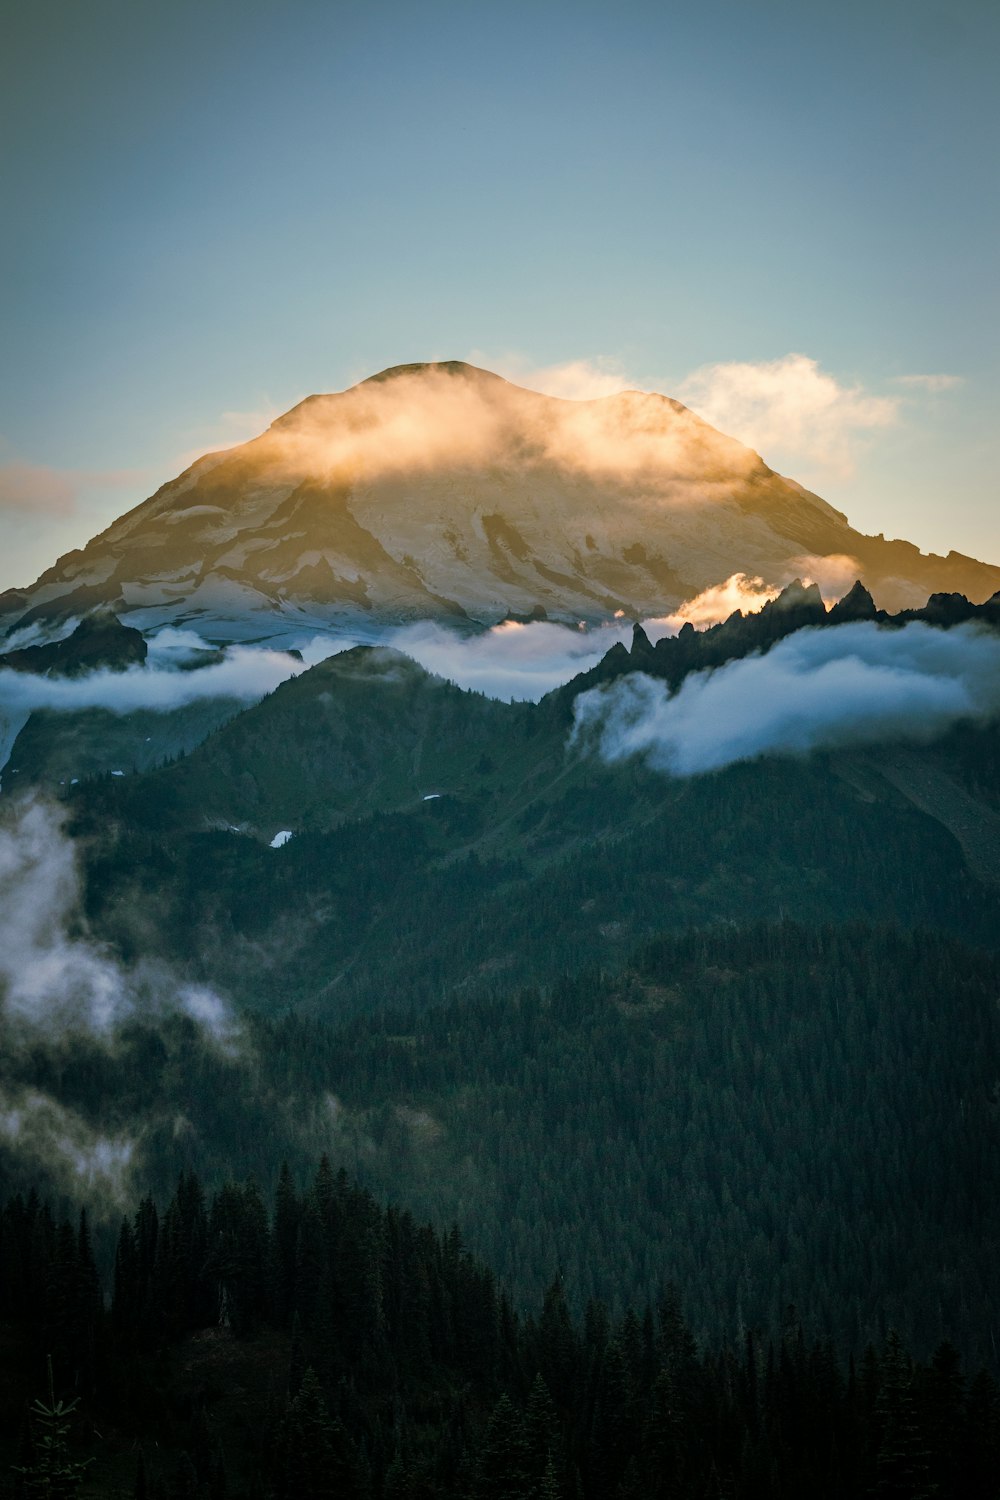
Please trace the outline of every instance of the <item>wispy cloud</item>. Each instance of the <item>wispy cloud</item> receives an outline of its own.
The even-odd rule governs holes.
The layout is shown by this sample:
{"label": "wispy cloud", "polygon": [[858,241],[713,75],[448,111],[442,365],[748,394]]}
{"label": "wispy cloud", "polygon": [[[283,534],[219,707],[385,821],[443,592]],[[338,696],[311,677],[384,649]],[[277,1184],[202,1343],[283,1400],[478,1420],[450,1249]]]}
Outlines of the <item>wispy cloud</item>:
{"label": "wispy cloud", "polygon": [[130,1176],[143,1135],[154,1122],[148,1115],[112,1132],[99,1109],[91,1120],[38,1086],[31,1076],[46,1053],[56,1062],[46,1073],[56,1081],[61,1071],[58,1059],[85,1049],[116,1055],[132,1023],[159,1030],[165,1038],[178,1020],[206,1046],[235,1066],[247,1053],[241,1024],[220,995],[203,985],[188,983],[163,965],[147,961],[127,967],[89,933],[81,910],[81,886],[75,847],[63,830],[63,813],[43,801],[28,799],[4,805],[0,819],[0,1146],[48,1174],[67,1191],[86,1186],[114,1201],[130,1188]]}
{"label": "wispy cloud", "polygon": [[179,469],[185,469],[205,455],[244,443],[264,433],[274,419],[303,399],[300,394],[283,406],[277,404],[264,394],[256,406],[245,410],[225,410],[213,421],[197,428],[184,435],[184,446],[172,463]]}
{"label": "wispy cloud", "polygon": [[138,1015],[149,1022],[168,1014],[189,1016],[218,1047],[230,1052],[240,1029],[220,997],[204,987],[180,982],[154,964],[128,972],[103,948],[79,931],[80,889],[75,847],[63,832],[61,811],[30,798],[7,808],[0,829],[0,1023],[6,1050],[38,1041],[56,1043],[79,1035],[111,1046],[122,1023]]}
{"label": "wispy cloud", "polygon": [[[74,678],[49,677],[0,668],[0,710],[11,713],[45,709],[55,712],[75,712],[89,708],[102,708],[119,715],[141,709],[164,713],[205,698],[231,699],[246,703],[256,702],[288,678],[304,670],[305,663],[283,651],[237,646],[228,647],[221,662],[186,672],[161,663],[170,659],[166,651],[153,652],[152,665],[132,667],[124,671],[102,669]],[[325,641],[322,654],[328,654],[350,643]],[[321,659],[314,652],[310,661]]]}
{"label": "wispy cloud", "polygon": [[685,623],[690,623],[696,628],[701,629],[726,620],[737,610],[747,613],[758,612],[766,602],[775,598],[779,592],[778,588],[767,585],[761,577],[737,572],[721,583],[711,586],[681,605],[675,613],[647,622],[647,632],[651,638],[677,633]]}
{"label": "wispy cloud", "polygon": [[320,476],[363,485],[423,471],[495,467],[515,478],[548,466],[595,479],[638,477],[666,503],[694,504],[717,495],[746,475],[754,460],[742,445],[710,430],[689,412],[654,394],[622,391],[618,378],[608,400],[546,402],[518,387],[438,368],[426,368],[399,374],[391,380],[365,384],[302,408],[274,426],[260,445],[260,457],[277,484]]}
{"label": "wispy cloud", "polygon": [[793,353],[772,361],[718,363],[699,368],[683,381],[676,394],[714,426],[748,444],[769,460],[787,466],[802,463],[828,471],[842,478],[852,475],[860,446],[874,432],[892,426],[899,418],[900,398],[873,394],[859,383],[844,384],[821,368],[817,360],[803,354]]}
{"label": "wispy cloud", "polygon": [[66,518],[74,513],[81,494],[91,489],[122,488],[142,482],[146,474],[141,470],[119,470],[93,471],[82,469],[66,469],[14,460],[0,464],[0,513],[22,514],[53,519]]}
{"label": "wispy cloud", "polygon": [[98,1193],[112,1204],[126,1202],[131,1186],[129,1173],[136,1150],[137,1140],[125,1131],[112,1135],[94,1128],[81,1115],[36,1089],[0,1086],[0,1142],[22,1159],[51,1173],[65,1190],[76,1192],[82,1189]]}
{"label": "wispy cloud", "polygon": [[1000,637],[969,625],[942,631],[916,621],[897,631],[862,622],[820,630],[803,630],[777,644],[768,654],[733,661],[715,670],[691,674],[672,696],[663,681],[636,672],[576,699],[573,744],[611,763],[638,756],[657,770],[680,776],[699,774],[764,755],[802,755],[816,749],[864,745],[889,740],[930,741],[962,719],[989,719],[1000,713]]}
{"label": "wispy cloud", "polygon": [[611,356],[582,357],[555,364],[539,367],[522,357],[512,354],[492,359],[480,350],[471,355],[472,363],[481,364],[520,386],[559,398],[573,400],[595,400],[637,388],[636,382],[629,380],[621,361]]}
{"label": "wispy cloud", "polygon": [[964,377],[952,374],[940,373],[936,374],[911,374],[895,377],[895,383],[913,390],[922,391],[932,394],[936,394],[957,388],[964,383]]}
{"label": "wispy cloud", "polygon": [[541,621],[528,623],[506,622],[476,636],[461,636],[434,623],[415,624],[391,633],[388,642],[432,672],[466,688],[503,700],[535,701],[581,672],[596,664],[615,642],[631,640],[631,624],[585,631]]}

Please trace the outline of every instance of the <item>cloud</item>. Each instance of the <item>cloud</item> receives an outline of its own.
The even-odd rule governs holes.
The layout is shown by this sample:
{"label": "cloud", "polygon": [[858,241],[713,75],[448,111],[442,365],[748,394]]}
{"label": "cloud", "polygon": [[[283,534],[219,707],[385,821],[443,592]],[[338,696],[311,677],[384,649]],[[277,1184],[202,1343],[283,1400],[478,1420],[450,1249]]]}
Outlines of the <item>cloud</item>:
{"label": "cloud", "polygon": [[944,632],[916,621],[897,631],[863,622],[819,630],[803,630],[775,645],[769,653],[728,663],[713,671],[691,674],[672,696],[662,682],[639,672],[579,696],[575,702],[572,744],[611,763],[637,756],[657,770],[679,776],[699,774],[763,755],[803,755],[813,750],[863,745],[892,740],[930,741],[961,720],[991,718],[1000,711],[1000,637],[967,624]]}
{"label": "cloud", "polygon": [[495,361],[480,352],[475,352],[472,357],[474,364],[484,363],[492,370],[519,386],[561,399],[587,401],[599,399],[636,389],[636,382],[628,380],[619,360],[608,356],[576,359],[538,368],[514,354]]}
{"label": "cloud", "polygon": [[[246,703],[257,702],[283,682],[305,670],[307,664],[282,651],[236,645],[226,648],[222,661],[187,672],[162,663],[172,654],[182,661],[190,659],[192,633],[176,632],[184,641],[152,648],[150,665],[130,667],[124,671],[101,669],[77,678],[49,677],[0,668],[0,713],[16,714],[41,709],[57,712],[75,712],[90,708],[101,708],[116,714],[127,714],[139,709],[165,713],[205,698],[230,699]],[[310,652],[309,664],[351,643],[331,641]]]}
{"label": "cloud", "polygon": [[796,578],[806,583],[816,583],[827,606],[843,597],[863,571],[857,559],[846,555],[817,556],[810,554],[791,559],[784,569],[780,585],[770,585],[761,577],[737,572],[721,583],[708,587],[692,599],[684,601],[674,613],[643,622],[650,640],[676,634],[687,621],[700,630],[724,621],[738,609],[745,614],[756,612],[779,595],[782,588]]}
{"label": "cloud", "polygon": [[205,1037],[225,1052],[233,1051],[239,1030],[222,999],[204,987],[180,982],[167,970],[149,963],[127,971],[101,946],[79,929],[80,887],[74,844],[62,832],[62,813],[42,801],[27,799],[7,807],[0,829],[0,1024],[6,1048],[41,1040],[53,1045],[79,1035],[112,1046],[123,1023],[140,1016],[146,1022],[168,1015],[188,1016]]}
{"label": "cloud", "polygon": [[432,622],[410,626],[392,632],[388,642],[428,670],[461,686],[503,700],[535,701],[598,662],[616,641],[631,639],[631,626],[603,627],[595,631],[576,630],[549,622],[505,622],[475,636],[461,636]]}
{"label": "cloud", "polygon": [[940,373],[941,374],[912,374],[895,377],[895,383],[911,389],[924,391],[933,394],[939,393],[957,388],[964,383],[964,377],[956,375]]}
{"label": "cloud", "polygon": [[143,469],[92,470],[81,468],[62,468],[24,461],[14,452],[10,443],[0,437],[0,454],[5,458],[0,464],[0,511],[14,517],[20,514],[34,519],[60,520],[74,514],[81,496],[91,490],[126,488],[141,482],[147,477]]}
{"label": "cloud", "polygon": [[294,486],[306,479],[352,485],[356,496],[366,485],[397,477],[412,481],[427,471],[459,477],[470,469],[491,468],[518,483],[537,483],[540,471],[552,467],[602,480],[609,475],[642,477],[644,491],[662,501],[696,501],[725,496],[757,462],[741,444],[711,430],[690,411],[662,396],[624,389],[620,377],[602,377],[616,389],[601,399],[544,401],[538,394],[472,370],[430,366],[363,383],[344,392],[307,401],[272,425],[256,447],[262,482]]}
{"label": "cloud", "polygon": [[[173,465],[182,471],[207,454],[227,449],[260,436],[284,410],[266,395],[261,397],[259,406],[245,410],[224,410],[215,421],[195,429],[186,435],[190,440],[174,458]],[[303,397],[297,396],[293,401],[300,401]]]}
{"label": "cloud", "polygon": [[0,466],[0,510],[65,517],[73,513],[80,487],[71,473],[46,466],[10,461]]}
{"label": "cloud", "polygon": [[127,1133],[109,1134],[93,1128],[77,1113],[36,1089],[19,1086],[8,1088],[0,1086],[0,1142],[23,1160],[48,1171],[70,1192],[96,1192],[105,1199],[120,1205],[130,1197],[129,1174],[137,1148],[137,1140]]}
{"label": "cloud", "polygon": [[109,1206],[132,1193],[132,1174],[141,1163],[141,1148],[151,1133],[162,1132],[165,1121],[149,1110],[109,1125],[108,1112],[121,1114],[106,1091],[84,1111],[39,1083],[39,1077],[61,1079],[68,1059],[87,1070],[85,1058],[105,1059],[96,1076],[115,1077],[114,1063],[127,1056],[136,1027],[157,1032],[168,1053],[180,1045],[188,1056],[192,1043],[211,1050],[231,1069],[246,1063],[252,1056],[243,1027],[224,999],[209,987],[183,981],[163,963],[144,960],[127,967],[89,933],[82,912],[81,887],[75,847],[63,830],[63,812],[37,798],[4,805],[0,819],[0,1145],[6,1155],[44,1174],[63,1191],[97,1193]]}
{"label": "cloud", "polygon": [[696,628],[701,629],[724,621],[737,610],[747,613],[756,612],[767,602],[778,596],[779,589],[766,584],[761,577],[738,572],[719,584],[709,587],[690,600],[686,601],[672,614],[646,622],[646,631],[652,641],[661,636],[676,634],[684,624],[690,622]]}
{"label": "cloud", "polygon": [[80,469],[63,469],[13,460],[0,465],[0,511],[15,515],[20,513],[36,519],[60,520],[74,514],[81,496],[90,490],[126,488],[145,481],[146,471],[139,469],[95,471]]}
{"label": "cloud", "polygon": [[803,354],[792,353],[770,362],[722,363],[702,367],[684,380],[677,394],[707,421],[771,458],[779,457],[784,467],[802,462],[827,470],[843,478],[852,475],[859,442],[875,431],[891,426],[899,417],[900,398],[869,394],[860,384],[844,385],[821,369],[817,361]]}
{"label": "cloud", "polygon": [[865,571],[858,559],[844,554],[817,555],[805,554],[791,559],[783,582],[787,583],[797,576],[805,582],[817,584],[827,606],[842,598]]}

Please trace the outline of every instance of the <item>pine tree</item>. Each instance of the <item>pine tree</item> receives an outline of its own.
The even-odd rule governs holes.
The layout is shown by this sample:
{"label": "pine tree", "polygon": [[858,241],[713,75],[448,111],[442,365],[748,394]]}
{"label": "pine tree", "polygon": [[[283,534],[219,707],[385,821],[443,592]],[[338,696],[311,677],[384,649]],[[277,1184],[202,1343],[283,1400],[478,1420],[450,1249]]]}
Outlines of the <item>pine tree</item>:
{"label": "pine tree", "polygon": [[333,1479],[334,1427],[321,1386],[313,1369],[309,1366],[304,1374],[299,1392],[290,1405],[285,1419],[282,1444],[284,1461],[279,1493],[287,1500],[341,1500]]}
{"label": "pine tree", "polygon": [[526,1468],[526,1454],[522,1419],[507,1395],[502,1395],[490,1417],[479,1452],[474,1493],[477,1500],[529,1500],[532,1487]]}
{"label": "pine tree", "polygon": [[77,1493],[92,1460],[75,1460],[70,1456],[69,1439],[79,1398],[67,1404],[55,1399],[52,1359],[48,1358],[48,1402],[36,1399],[30,1412],[34,1429],[34,1461],[29,1465],[14,1468],[22,1477],[25,1495],[32,1500],[71,1500]]}
{"label": "pine tree", "polygon": [[880,1366],[881,1384],[879,1404],[882,1432],[876,1462],[876,1494],[879,1500],[923,1500],[931,1495],[926,1444],[919,1430],[915,1408],[911,1365],[895,1330],[889,1330]]}
{"label": "pine tree", "polygon": [[534,1483],[540,1483],[543,1476],[556,1451],[558,1431],[558,1414],[543,1378],[539,1372],[532,1385],[524,1411],[523,1428],[527,1474]]}

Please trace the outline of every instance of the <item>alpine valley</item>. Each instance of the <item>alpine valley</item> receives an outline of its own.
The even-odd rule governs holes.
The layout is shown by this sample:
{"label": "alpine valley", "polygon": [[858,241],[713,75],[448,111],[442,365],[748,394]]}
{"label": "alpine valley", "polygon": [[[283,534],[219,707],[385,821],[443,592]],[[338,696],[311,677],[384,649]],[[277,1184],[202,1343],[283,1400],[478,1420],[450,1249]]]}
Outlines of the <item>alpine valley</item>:
{"label": "alpine valley", "polygon": [[631,392],[582,403],[538,395],[467,364],[400,365],[339,394],[309,397],[250,443],[206,456],[27,587],[2,595],[0,867],[0,1323],[4,1460],[31,1478],[42,1462],[17,1417],[52,1361],[81,1421],[49,1420],[93,1495],[624,1500],[689,1497],[995,1496],[1000,1448],[1000,1008],[1000,566],[857,532],[843,515],[666,396]]}

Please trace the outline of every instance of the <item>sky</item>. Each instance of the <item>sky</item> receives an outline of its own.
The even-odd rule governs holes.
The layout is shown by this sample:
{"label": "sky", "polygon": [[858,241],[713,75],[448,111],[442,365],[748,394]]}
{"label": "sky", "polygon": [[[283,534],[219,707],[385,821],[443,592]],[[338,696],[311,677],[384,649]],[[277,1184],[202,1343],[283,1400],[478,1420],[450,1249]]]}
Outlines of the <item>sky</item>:
{"label": "sky", "polygon": [[307,393],[340,389],[390,364],[462,357],[558,394],[588,396],[631,385],[677,396],[843,510],[858,528],[1000,561],[998,494],[1000,11],[994,0],[705,0],[702,4],[387,1],[35,0],[5,6],[0,70],[0,587],[24,584],[175,475],[199,453],[249,438]]}

